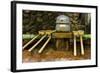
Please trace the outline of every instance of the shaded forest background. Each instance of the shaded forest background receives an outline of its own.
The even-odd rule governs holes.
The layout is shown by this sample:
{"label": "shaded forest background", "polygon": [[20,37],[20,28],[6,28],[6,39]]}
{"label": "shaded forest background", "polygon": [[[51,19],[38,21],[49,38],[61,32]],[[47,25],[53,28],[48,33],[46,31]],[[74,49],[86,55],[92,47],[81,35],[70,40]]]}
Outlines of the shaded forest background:
{"label": "shaded forest background", "polygon": [[23,24],[22,22],[23,26],[23,34],[37,34],[39,30],[55,30],[56,22],[56,17],[60,15],[66,15],[70,17],[71,27],[72,29],[70,30],[84,30],[86,34],[87,33],[90,33],[91,29],[90,26],[91,28],[91,23],[88,23],[88,16],[87,18],[88,13],[79,13],[73,12],[75,13],[69,12],[58,12],[44,11],[37,11],[27,10],[23,10],[23,22],[22,20]]}

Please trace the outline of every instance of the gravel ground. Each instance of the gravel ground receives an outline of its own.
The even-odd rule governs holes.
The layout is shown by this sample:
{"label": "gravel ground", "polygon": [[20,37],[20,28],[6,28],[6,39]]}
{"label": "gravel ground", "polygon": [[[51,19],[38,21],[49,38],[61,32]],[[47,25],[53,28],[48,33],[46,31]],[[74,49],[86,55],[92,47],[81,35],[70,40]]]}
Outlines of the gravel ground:
{"label": "gravel ground", "polygon": [[74,56],[72,51],[60,51],[50,50],[49,48],[48,52],[44,52],[41,54],[30,52],[29,52],[26,50],[23,51],[23,62],[37,62],[50,61],[58,61],[67,60],[65,61],[74,60],[84,60],[92,58],[91,57],[90,49],[86,48],[88,49],[85,49],[85,55],[82,56],[80,53],[79,49],[78,51],[78,55],[76,56]]}

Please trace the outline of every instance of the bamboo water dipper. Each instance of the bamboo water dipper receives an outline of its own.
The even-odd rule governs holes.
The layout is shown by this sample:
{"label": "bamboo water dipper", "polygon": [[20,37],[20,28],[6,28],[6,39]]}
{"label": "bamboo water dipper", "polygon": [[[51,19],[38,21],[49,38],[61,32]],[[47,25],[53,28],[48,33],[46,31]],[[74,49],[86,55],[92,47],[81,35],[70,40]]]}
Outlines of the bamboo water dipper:
{"label": "bamboo water dipper", "polygon": [[81,54],[84,55],[84,51],[83,42],[82,36],[84,35],[84,31],[80,30],[79,29],[78,33],[80,37],[80,41],[81,47]]}
{"label": "bamboo water dipper", "polygon": [[31,40],[23,46],[23,50],[31,43],[38,37],[40,36],[38,35],[36,36]]}
{"label": "bamboo water dipper", "polygon": [[49,38],[47,40],[38,52],[39,53],[41,53],[46,46],[49,42],[51,38],[51,36],[49,36]]}
{"label": "bamboo water dipper", "polygon": [[43,39],[48,35],[44,35],[36,44],[31,47],[28,51],[32,51]]}
{"label": "bamboo water dipper", "polygon": [[84,35],[84,31],[82,30],[78,30],[80,31],[73,31],[74,39],[74,56],[77,56],[77,52],[76,45],[76,37],[78,36],[80,39],[81,50],[81,54],[84,55],[84,51],[83,42],[82,36]]}
{"label": "bamboo water dipper", "polygon": [[76,45],[76,37],[78,36],[78,32],[77,31],[73,31],[74,39],[74,56],[77,56],[77,52]]}

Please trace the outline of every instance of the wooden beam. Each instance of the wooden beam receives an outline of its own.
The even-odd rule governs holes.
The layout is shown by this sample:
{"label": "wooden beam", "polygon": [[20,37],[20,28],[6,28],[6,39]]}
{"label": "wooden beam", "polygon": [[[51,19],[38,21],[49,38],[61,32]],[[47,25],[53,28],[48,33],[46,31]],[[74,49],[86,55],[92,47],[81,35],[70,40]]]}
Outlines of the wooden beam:
{"label": "wooden beam", "polygon": [[72,33],[70,32],[56,32],[52,33],[53,38],[72,38]]}

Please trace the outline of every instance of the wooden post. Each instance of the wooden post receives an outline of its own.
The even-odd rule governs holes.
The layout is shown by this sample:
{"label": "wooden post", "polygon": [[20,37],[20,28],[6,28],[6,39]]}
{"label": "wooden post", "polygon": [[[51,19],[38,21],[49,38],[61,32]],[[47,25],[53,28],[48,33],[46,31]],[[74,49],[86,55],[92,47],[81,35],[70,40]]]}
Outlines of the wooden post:
{"label": "wooden post", "polygon": [[38,52],[39,53],[41,53],[48,43],[50,41],[51,37],[50,35],[48,39],[49,40],[47,40]]}
{"label": "wooden post", "polygon": [[58,50],[59,46],[59,39],[56,39],[56,47]]}
{"label": "wooden post", "polygon": [[65,42],[67,52],[69,49],[69,42],[68,38]]}
{"label": "wooden post", "polygon": [[57,50],[62,50],[63,40],[61,38],[57,38],[56,41],[56,46]]}
{"label": "wooden post", "polygon": [[31,40],[23,46],[23,50],[32,42],[40,35],[35,36],[32,40]]}
{"label": "wooden post", "polygon": [[48,35],[44,35],[36,44],[31,47],[28,51],[32,51],[43,39]]}

